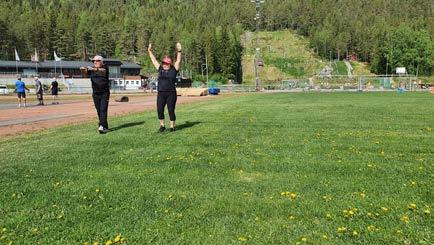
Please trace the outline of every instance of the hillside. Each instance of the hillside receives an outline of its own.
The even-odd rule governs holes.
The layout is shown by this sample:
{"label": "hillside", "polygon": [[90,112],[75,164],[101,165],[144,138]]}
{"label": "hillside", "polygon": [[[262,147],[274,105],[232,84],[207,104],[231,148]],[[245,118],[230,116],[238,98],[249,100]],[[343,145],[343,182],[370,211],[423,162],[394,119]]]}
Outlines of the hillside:
{"label": "hillside", "polygon": [[[264,62],[264,66],[259,68],[259,77],[264,84],[280,83],[281,80],[290,79],[299,79],[308,78],[318,74],[325,66],[329,65],[329,60],[322,60],[313,50],[309,48],[309,44],[307,39],[294,33],[293,31],[285,30],[286,31],[264,32],[254,33],[248,32],[243,35],[242,40],[242,44],[244,48],[244,53],[242,58],[243,76],[243,84],[254,84],[254,80],[255,76],[253,63],[256,45],[257,40],[260,51],[260,57]],[[371,74],[366,64],[352,61],[353,71],[355,75]],[[343,75],[347,74],[346,67],[342,61],[332,61],[333,70],[332,75]],[[256,34],[259,39],[256,40]]]}

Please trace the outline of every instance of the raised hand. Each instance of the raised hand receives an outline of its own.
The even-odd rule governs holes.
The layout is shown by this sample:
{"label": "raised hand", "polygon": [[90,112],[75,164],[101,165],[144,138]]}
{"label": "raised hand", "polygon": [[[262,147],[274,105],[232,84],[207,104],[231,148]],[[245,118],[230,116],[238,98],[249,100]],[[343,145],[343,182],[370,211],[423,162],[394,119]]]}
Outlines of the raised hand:
{"label": "raised hand", "polygon": [[148,52],[152,52],[152,45],[153,44],[149,43],[148,48]]}
{"label": "raised hand", "polygon": [[180,43],[178,41],[176,44],[176,49],[179,53],[181,51],[182,47]]}

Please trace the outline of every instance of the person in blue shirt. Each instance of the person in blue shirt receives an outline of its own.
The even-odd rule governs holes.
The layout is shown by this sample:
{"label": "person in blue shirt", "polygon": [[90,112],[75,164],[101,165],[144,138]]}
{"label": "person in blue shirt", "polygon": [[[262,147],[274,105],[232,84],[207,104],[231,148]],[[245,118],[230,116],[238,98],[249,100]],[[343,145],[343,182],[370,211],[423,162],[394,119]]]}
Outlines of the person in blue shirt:
{"label": "person in blue shirt", "polygon": [[16,83],[15,83],[17,95],[18,96],[18,100],[19,104],[18,107],[21,108],[22,104],[22,98],[24,101],[24,107],[26,107],[26,90],[29,91],[29,90],[26,86],[24,82],[22,81],[21,77],[18,77]]}

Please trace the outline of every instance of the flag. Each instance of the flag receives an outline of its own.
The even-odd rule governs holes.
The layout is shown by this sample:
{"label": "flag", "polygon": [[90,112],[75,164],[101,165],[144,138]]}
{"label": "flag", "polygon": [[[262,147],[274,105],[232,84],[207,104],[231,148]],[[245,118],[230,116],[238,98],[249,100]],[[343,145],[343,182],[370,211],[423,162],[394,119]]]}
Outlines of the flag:
{"label": "flag", "polygon": [[35,49],[35,54],[31,56],[31,61],[34,62],[39,62],[39,59],[38,54],[36,48]]}
{"label": "flag", "polygon": [[20,59],[18,55],[16,48],[15,51],[15,59],[16,61],[20,61]]}
{"label": "flag", "polygon": [[54,57],[55,61],[61,61],[62,58],[59,58],[54,50]]}

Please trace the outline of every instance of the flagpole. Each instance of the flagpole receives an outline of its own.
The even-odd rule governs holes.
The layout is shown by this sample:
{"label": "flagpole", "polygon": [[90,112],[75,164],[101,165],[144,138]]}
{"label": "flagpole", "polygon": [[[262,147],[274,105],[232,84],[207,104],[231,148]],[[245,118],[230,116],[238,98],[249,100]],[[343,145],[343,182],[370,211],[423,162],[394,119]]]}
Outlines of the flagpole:
{"label": "flagpole", "polygon": [[18,61],[20,61],[20,59],[18,55],[18,53],[15,47],[15,54],[16,68],[17,76],[19,74],[18,69]]}

